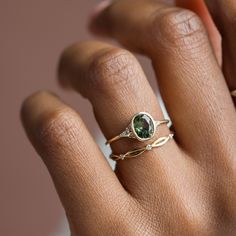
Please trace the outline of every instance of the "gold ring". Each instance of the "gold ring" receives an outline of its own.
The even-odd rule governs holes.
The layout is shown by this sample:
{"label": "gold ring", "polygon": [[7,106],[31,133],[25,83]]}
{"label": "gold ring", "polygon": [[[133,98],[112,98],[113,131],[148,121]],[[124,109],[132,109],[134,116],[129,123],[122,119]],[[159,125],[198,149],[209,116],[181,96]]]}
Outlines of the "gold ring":
{"label": "gold ring", "polygon": [[163,124],[168,124],[170,121],[166,119],[158,121],[154,120],[151,115],[145,112],[140,112],[133,116],[131,122],[128,126],[123,132],[107,141],[106,144],[107,145],[122,138],[129,138],[136,139],[142,142],[149,140],[155,135],[158,126],[159,126]]}
{"label": "gold ring", "polygon": [[168,136],[162,137],[158,139],[151,144],[149,144],[142,148],[136,149],[135,149],[124,154],[113,154],[113,152],[110,156],[111,159],[115,161],[129,159],[134,158],[139,156],[145,152],[147,151],[151,151],[154,148],[158,148],[162,146],[167,143],[167,142],[173,138],[174,134],[169,134]]}
{"label": "gold ring", "polygon": [[235,90],[231,92],[231,95],[234,97],[236,97],[236,90]]}

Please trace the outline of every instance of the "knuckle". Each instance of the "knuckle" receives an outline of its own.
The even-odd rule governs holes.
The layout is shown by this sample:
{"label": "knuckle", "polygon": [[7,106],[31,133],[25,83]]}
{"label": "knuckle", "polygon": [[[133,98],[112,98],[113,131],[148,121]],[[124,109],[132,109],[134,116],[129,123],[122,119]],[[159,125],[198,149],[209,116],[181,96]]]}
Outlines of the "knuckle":
{"label": "knuckle", "polygon": [[154,19],[152,27],[154,30],[154,39],[163,45],[169,47],[170,45],[176,47],[184,47],[189,49],[200,46],[204,42],[205,36],[205,29],[199,17],[194,13],[188,10],[184,9],[176,9],[163,11],[162,14],[158,14]]}
{"label": "knuckle", "polygon": [[71,74],[70,71],[72,70],[73,72],[73,68],[71,68],[74,64],[74,58],[76,54],[76,45],[75,44],[68,47],[61,53],[58,64],[57,72],[59,83],[63,86],[70,86],[70,81],[68,78],[68,73]]}
{"label": "knuckle", "polygon": [[106,51],[101,54],[97,55],[91,64],[90,69],[90,81],[94,87],[95,86],[97,90],[102,90],[100,91],[105,92],[111,87],[124,86],[128,84],[132,83],[132,79],[138,75],[139,70],[137,61],[131,53],[123,49],[117,49],[113,48]]}
{"label": "knuckle", "polygon": [[55,149],[62,148],[72,148],[73,145],[78,139],[79,132],[81,124],[78,120],[77,114],[72,110],[71,109],[66,107],[67,108],[61,108],[54,111],[52,111],[43,115],[45,116],[40,119],[41,120],[41,124],[39,124],[40,128],[39,137],[41,141],[42,141],[45,146],[50,145],[50,148]]}
{"label": "knuckle", "polygon": [[21,109],[21,113],[25,113],[26,110],[30,109],[30,107],[34,106],[35,101],[36,101],[40,98],[48,95],[48,92],[43,90],[41,90],[36,92],[35,92],[29,96],[23,101]]}

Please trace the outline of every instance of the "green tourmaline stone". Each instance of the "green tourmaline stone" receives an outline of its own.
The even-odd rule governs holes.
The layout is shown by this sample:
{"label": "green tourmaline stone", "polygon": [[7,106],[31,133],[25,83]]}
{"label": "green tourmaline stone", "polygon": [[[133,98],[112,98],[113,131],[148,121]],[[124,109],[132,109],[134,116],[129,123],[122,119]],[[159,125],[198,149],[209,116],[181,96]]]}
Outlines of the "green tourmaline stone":
{"label": "green tourmaline stone", "polygon": [[134,130],[138,137],[142,139],[147,139],[152,137],[154,133],[154,124],[152,119],[146,114],[139,114],[134,118],[133,123]]}

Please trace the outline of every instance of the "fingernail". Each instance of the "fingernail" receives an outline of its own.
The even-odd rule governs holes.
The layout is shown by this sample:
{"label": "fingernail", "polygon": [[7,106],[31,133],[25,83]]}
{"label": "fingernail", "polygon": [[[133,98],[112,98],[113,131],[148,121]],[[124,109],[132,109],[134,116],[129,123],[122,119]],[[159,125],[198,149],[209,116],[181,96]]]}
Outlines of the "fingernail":
{"label": "fingernail", "polygon": [[105,0],[101,2],[94,8],[94,9],[90,15],[90,22],[94,20],[101,12],[111,4],[111,0]]}

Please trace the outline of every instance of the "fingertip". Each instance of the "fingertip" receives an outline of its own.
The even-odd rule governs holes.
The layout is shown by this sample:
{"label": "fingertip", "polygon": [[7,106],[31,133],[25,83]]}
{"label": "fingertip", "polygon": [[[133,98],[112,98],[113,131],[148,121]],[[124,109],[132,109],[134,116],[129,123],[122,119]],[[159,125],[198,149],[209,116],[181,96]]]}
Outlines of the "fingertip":
{"label": "fingertip", "polygon": [[49,93],[49,92],[45,90],[45,91],[40,90],[42,91],[37,91],[30,95],[25,98],[22,103],[20,113],[22,120],[23,118],[23,121],[26,116],[29,110],[31,110],[32,104],[34,103],[35,99],[36,99],[43,94],[48,93]]}
{"label": "fingertip", "polygon": [[101,2],[97,5],[96,6],[92,11],[89,17],[90,21],[96,20],[97,16],[101,14],[111,3],[111,0],[105,0]]}
{"label": "fingertip", "polygon": [[70,89],[71,85],[70,84],[70,80],[67,79],[67,75],[66,70],[67,72],[66,68],[70,65],[70,61],[67,60],[68,56],[68,53],[70,56],[73,46],[71,46],[67,48],[62,52],[58,62],[57,69],[57,80],[60,86],[64,89]]}
{"label": "fingertip", "polygon": [[110,0],[107,0],[103,1],[96,6],[90,15],[88,21],[88,28],[90,32],[96,35],[102,36],[106,36],[107,34],[107,27],[106,27],[109,22],[105,20],[104,19],[106,14],[105,13],[108,8],[111,4],[112,1]]}

